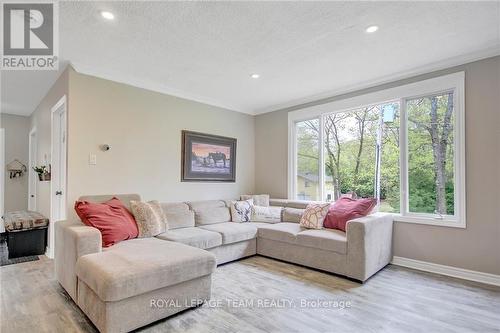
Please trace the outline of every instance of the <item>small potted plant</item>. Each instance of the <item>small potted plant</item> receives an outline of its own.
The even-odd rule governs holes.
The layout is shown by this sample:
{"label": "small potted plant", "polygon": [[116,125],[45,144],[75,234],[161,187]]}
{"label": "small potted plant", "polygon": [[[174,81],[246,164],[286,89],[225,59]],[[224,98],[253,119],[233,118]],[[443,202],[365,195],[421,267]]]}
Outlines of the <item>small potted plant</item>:
{"label": "small potted plant", "polygon": [[44,165],[41,166],[37,166],[33,167],[33,169],[38,175],[40,181],[50,181],[51,178],[50,167],[49,165],[49,169]]}

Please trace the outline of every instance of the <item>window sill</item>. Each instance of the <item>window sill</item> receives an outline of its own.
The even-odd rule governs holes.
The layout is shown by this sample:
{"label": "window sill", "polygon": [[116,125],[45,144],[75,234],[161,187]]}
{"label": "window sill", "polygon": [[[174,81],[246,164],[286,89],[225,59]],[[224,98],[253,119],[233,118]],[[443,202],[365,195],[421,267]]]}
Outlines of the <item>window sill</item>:
{"label": "window sill", "polygon": [[438,219],[433,218],[429,217],[404,216],[397,214],[393,214],[394,220],[396,222],[409,223],[429,225],[445,227],[450,227],[466,229],[466,225],[465,220]]}

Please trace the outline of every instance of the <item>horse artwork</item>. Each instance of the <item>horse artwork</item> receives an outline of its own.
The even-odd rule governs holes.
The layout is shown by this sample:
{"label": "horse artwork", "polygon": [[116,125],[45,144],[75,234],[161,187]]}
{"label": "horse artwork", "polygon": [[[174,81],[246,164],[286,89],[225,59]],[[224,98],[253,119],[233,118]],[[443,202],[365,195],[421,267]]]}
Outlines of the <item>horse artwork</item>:
{"label": "horse artwork", "polygon": [[217,162],[221,160],[223,161],[223,167],[226,168],[226,154],[224,153],[218,152],[214,152],[216,153],[209,153],[209,159],[212,159],[215,165],[217,165]]}
{"label": "horse artwork", "polygon": [[187,131],[182,131],[183,139],[182,174],[181,181],[226,181],[235,182],[236,143],[236,139]]}

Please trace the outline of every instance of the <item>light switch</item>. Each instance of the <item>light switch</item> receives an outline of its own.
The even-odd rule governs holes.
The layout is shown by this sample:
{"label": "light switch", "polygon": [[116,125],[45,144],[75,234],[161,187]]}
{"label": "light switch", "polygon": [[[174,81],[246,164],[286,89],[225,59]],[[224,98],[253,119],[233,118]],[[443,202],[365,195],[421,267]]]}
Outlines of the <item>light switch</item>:
{"label": "light switch", "polygon": [[92,153],[90,153],[89,156],[89,165],[96,165],[97,163],[97,158],[96,154]]}

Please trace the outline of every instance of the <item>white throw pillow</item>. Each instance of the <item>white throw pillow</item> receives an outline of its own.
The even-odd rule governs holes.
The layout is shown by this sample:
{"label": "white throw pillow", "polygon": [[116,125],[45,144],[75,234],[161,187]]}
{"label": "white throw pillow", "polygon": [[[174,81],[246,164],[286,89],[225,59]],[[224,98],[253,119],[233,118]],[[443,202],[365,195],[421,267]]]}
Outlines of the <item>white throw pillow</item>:
{"label": "white throw pillow", "polygon": [[232,201],[231,204],[231,218],[233,222],[250,222],[252,212],[253,200],[254,199],[248,199],[250,200],[238,201]]}
{"label": "white throw pillow", "polygon": [[268,206],[269,207],[255,205],[254,207],[253,205],[252,216],[252,221],[256,222],[277,223],[281,222],[281,219],[282,207],[278,207]]}
{"label": "white throw pillow", "polygon": [[300,220],[300,226],[311,229],[322,229],[324,220],[328,212],[331,203],[310,203],[307,207],[302,216]]}
{"label": "white throw pillow", "polygon": [[240,196],[240,200],[246,200],[253,199],[253,204],[258,206],[262,206],[269,207],[270,195],[266,194],[261,194],[259,195],[242,195]]}

